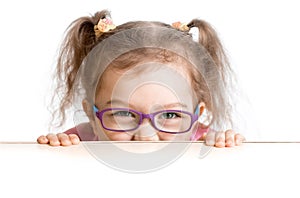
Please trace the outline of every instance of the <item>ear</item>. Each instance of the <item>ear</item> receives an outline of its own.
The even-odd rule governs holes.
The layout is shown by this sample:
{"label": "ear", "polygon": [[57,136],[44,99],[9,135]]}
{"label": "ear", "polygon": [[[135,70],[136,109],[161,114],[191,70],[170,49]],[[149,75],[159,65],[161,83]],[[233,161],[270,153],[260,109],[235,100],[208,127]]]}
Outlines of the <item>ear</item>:
{"label": "ear", "polygon": [[95,120],[94,113],[92,106],[87,99],[85,99],[82,101],[82,105],[83,109],[85,112],[90,121],[94,121]]}
{"label": "ear", "polygon": [[103,140],[109,140],[109,138],[102,132],[99,131],[103,131],[99,129],[99,128],[95,119],[95,112],[94,112],[92,104],[86,99],[85,98],[82,102],[82,106],[86,114],[89,119],[89,122],[92,128],[95,135],[98,136],[99,140],[105,141]]}

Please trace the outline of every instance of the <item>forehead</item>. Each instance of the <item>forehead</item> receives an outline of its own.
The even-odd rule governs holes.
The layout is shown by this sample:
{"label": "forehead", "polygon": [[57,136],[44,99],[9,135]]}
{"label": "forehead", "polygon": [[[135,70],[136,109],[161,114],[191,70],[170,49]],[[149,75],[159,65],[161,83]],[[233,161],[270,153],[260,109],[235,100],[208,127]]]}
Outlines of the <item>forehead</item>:
{"label": "forehead", "polygon": [[[99,87],[96,93],[96,101],[102,100],[101,101],[114,99],[131,100],[133,96],[139,96],[143,100],[149,102],[160,101],[166,103],[167,101],[174,102],[191,103],[193,98],[193,94],[190,77],[183,66],[175,66],[152,62],[138,65],[129,69],[122,70],[116,69],[109,69],[104,72],[99,82]],[[135,101],[137,101],[135,97]]]}
{"label": "forehead", "polygon": [[167,64],[155,62],[146,62],[148,63],[143,63],[136,66],[125,69],[114,68],[110,67],[103,73],[98,83],[98,87],[102,87],[115,84],[122,84],[126,83],[129,86],[134,86],[143,84],[147,82],[150,82],[159,84],[163,84],[167,86],[174,87],[183,88],[191,88],[191,79],[189,73],[185,67],[181,65]]}

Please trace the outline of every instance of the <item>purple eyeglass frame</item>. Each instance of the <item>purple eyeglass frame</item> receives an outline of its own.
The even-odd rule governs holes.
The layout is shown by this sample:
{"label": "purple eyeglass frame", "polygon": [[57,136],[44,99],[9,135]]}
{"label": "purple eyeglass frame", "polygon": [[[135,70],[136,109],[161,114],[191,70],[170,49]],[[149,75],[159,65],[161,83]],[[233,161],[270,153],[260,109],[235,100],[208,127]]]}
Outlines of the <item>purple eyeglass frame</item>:
{"label": "purple eyeglass frame", "polygon": [[[103,128],[110,131],[117,132],[127,132],[135,130],[139,127],[144,119],[150,119],[151,121],[152,126],[157,130],[161,132],[169,133],[174,134],[178,134],[188,132],[191,128],[192,126],[198,119],[199,118],[197,114],[193,114],[189,112],[185,111],[177,110],[164,110],[156,112],[149,114],[145,114],[131,109],[125,108],[108,108],[101,111],[100,111],[94,104],[93,109],[97,117],[100,121]],[[112,110],[124,110],[133,112],[139,115],[140,118],[137,127],[134,128],[129,130],[116,130],[105,127],[102,120],[102,117],[105,112]],[[162,112],[177,112],[184,113],[190,116],[191,118],[191,122],[190,126],[187,130],[178,132],[173,132],[161,130],[156,127],[154,121],[154,116]]]}

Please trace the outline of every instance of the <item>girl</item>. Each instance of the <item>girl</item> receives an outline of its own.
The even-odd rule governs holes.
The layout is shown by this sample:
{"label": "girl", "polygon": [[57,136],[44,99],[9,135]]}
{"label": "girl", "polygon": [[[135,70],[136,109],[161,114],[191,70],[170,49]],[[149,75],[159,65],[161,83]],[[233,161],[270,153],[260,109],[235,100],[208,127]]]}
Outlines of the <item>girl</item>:
{"label": "girl", "polygon": [[[171,25],[158,22],[135,21],[116,26],[112,22],[109,14],[105,9],[91,17],[82,17],[73,22],[70,26],[60,52],[57,67],[58,84],[56,91],[63,95],[58,111],[61,119],[60,126],[64,123],[67,109],[73,106],[77,114],[82,108],[89,120],[88,122],[80,123],[75,127],[63,133],[43,135],[37,139],[38,143],[56,146],[61,145],[65,146],[77,144],[81,141],[98,140],[123,141],[136,140],[144,141],[173,140],[205,140],[206,144],[221,147],[228,147],[241,144],[244,140],[243,135],[225,129],[232,126],[230,96],[231,70],[221,44],[213,28],[204,21],[196,19],[185,25],[178,22]],[[189,32],[191,28],[198,28],[199,38],[194,39]],[[81,100],[81,106],[75,105]]]}

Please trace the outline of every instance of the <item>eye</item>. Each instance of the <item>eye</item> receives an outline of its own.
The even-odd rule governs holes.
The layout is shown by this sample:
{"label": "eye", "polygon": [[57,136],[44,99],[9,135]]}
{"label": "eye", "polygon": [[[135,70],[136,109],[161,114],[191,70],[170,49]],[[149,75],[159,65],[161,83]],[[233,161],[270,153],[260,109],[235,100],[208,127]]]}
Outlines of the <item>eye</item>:
{"label": "eye", "polygon": [[160,116],[161,119],[173,119],[181,117],[179,114],[172,112],[165,112],[167,113],[162,113]]}
{"label": "eye", "polygon": [[113,112],[112,115],[113,116],[128,117],[135,117],[135,115],[129,111],[116,111],[118,112]]}

